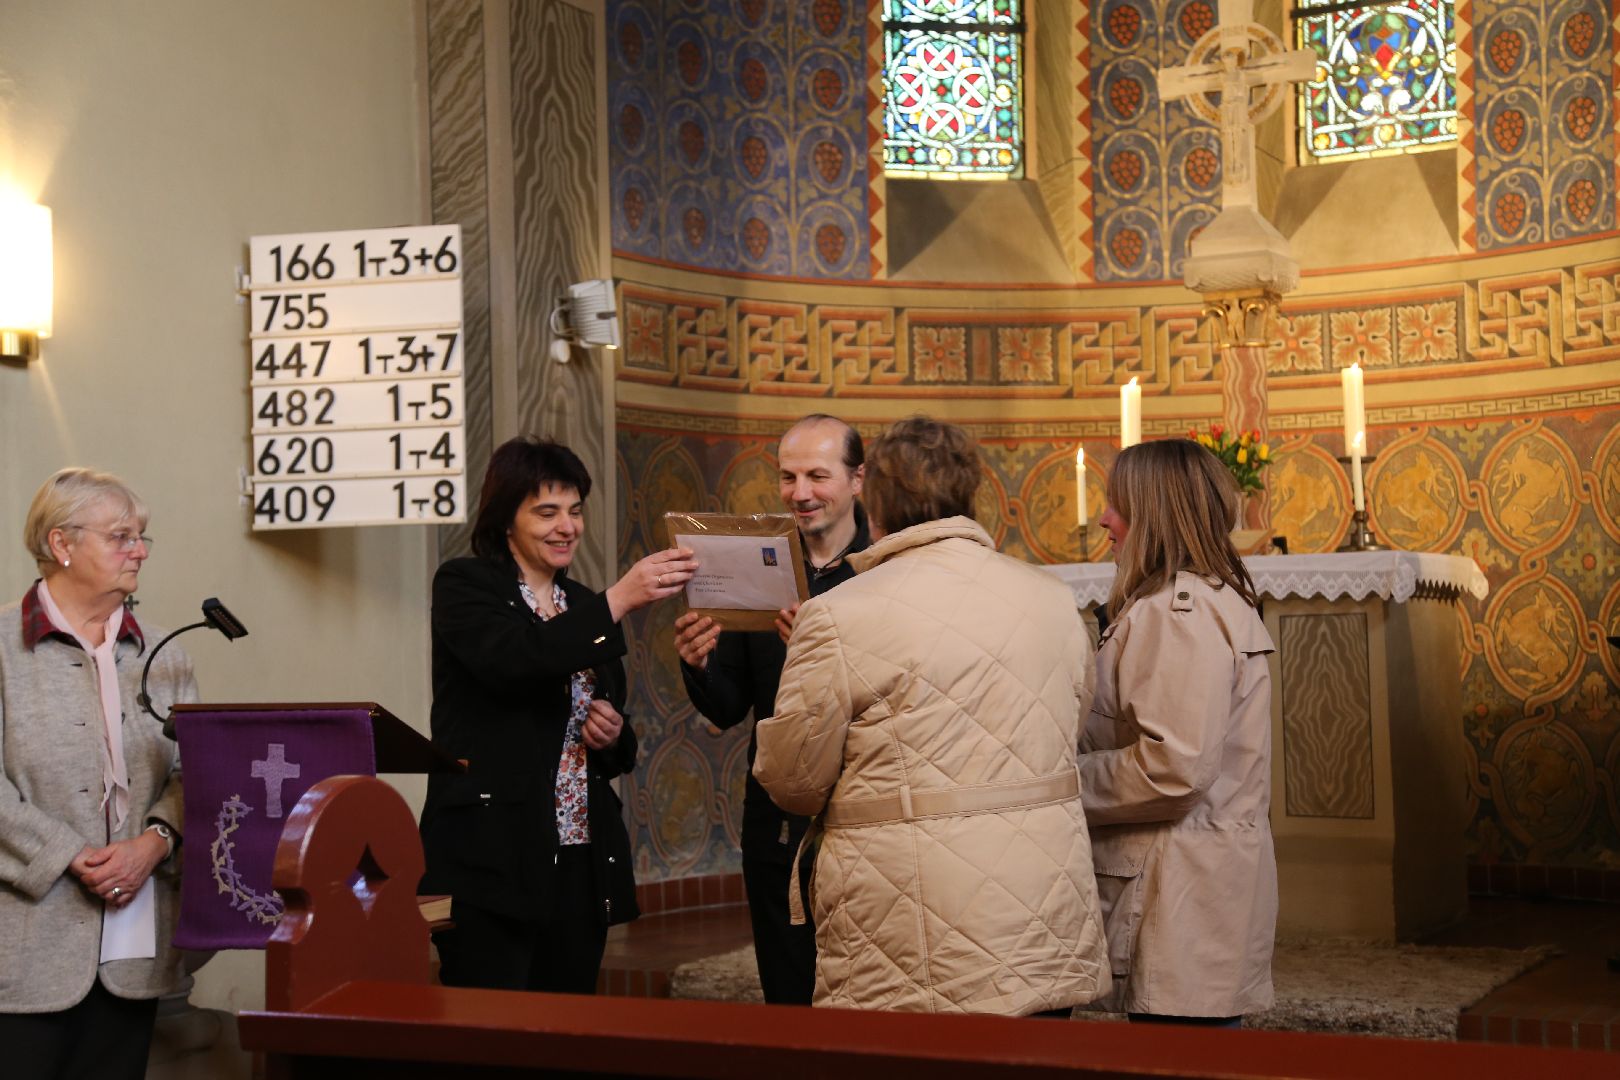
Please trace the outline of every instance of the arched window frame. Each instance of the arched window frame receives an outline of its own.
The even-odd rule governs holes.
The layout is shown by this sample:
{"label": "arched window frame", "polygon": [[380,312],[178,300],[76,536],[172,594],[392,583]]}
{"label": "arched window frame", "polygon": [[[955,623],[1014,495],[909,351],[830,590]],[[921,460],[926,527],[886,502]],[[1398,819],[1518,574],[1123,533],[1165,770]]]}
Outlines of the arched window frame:
{"label": "arched window frame", "polygon": [[[1323,164],[1442,149],[1458,142],[1456,82],[1455,0],[1297,0],[1290,13],[1295,22],[1297,47],[1314,50],[1318,57],[1317,77],[1299,86],[1297,93],[1297,155],[1300,165]],[[1438,73],[1415,111],[1382,123],[1360,119],[1335,88],[1334,74],[1326,69],[1333,59],[1328,50],[1341,47],[1349,27],[1390,11],[1412,13],[1425,22],[1430,32],[1443,32],[1444,38],[1432,59]]]}
{"label": "arched window frame", "polygon": [[[884,89],[883,132],[883,166],[886,177],[905,179],[996,180],[1024,178],[1028,150],[1026,37],[1028,0],[879,0],[884,44],[882,78]],[[933,41],[954,41],[979,61],[965,73],[986,76],[985,108],[977,117],[981,122],[963,130],[985,133],[976,138],[953,139],[926,136],[916,117],[927,112],[929,120],[949,120],[950,112],[964,92],[958,87],[955,101],[931,91],[923,76],[943,74],[951,57],[935,53],[933,65],[922,55]],[[909,91],[920,108],[908,116],[901,95]],[[901,70],[913,81],[907,88],[896,87]]]}

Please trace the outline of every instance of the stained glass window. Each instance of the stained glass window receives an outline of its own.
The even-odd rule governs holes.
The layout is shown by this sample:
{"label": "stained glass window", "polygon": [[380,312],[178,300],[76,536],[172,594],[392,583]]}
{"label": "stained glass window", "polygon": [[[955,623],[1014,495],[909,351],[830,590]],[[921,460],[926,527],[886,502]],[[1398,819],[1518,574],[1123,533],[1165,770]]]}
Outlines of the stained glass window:
{"label": "stained glass window", "polygon": [[883,0],[883,25],[885,45],[885,173],[892,175],[943,178],[1010,178],[1023,176],[1022,54],[1024,29],[1021,0]]}
{"label": "stained glass window", "polygon": [[1318,58],[1315,78],[1300,88],[1300,162],[1304,163],[1428,149],[1457,140],[1454,0],[1393,0],[1359,5],[1336,0],[1300,0],[1295,8],[1300,46],[1314,50]]}

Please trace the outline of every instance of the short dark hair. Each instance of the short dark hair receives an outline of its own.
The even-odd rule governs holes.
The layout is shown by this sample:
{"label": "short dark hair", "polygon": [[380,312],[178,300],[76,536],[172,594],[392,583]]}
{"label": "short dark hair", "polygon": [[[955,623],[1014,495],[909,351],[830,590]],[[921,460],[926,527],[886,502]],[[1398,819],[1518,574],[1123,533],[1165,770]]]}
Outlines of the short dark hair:
{"label": "short dark hair", "polygon": [[576,489],[582,502],[591,492],[591,478],[582,460],[566,446],[551,440],[529,435],[516,437],[499,446],[492,454],[484,477],[478,510],[471,538],[473,551],[478,556],[504,563],[512,562],[508,541],[508,532],[522,503],[548,485]]}
{"label": "short dark hair", "polygon": [[982,464],[974,441],[961,427],[921,415],[896,422],[871,444],[862,496],[869,512],[885,533],[892,533],[919,523],[956,516],[973,516],[975,496],[982,477]]}
{"label": "short dark hair", "polygon": [[828,422],[838,425],[843,428],[845,437],[842,458],[842,463],[852,471],[859,468],[865,461],[864,444],[858,431],[845,420],[825,413],[813,413],[800,418],[784,433],[784,437],[790,432],[806,425]]}

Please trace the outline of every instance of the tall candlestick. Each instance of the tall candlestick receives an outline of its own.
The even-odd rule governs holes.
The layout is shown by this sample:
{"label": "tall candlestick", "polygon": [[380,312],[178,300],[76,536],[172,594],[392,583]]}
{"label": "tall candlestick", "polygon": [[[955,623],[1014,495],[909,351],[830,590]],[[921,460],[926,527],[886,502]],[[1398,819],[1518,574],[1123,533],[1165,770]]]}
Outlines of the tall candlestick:
{"label": "tall candlestick", "polygon": [[1346,453],[1354,453],[1351,449],[1359,437],[1362,441],[1362,453],[1365,453],[1365,432],[1366,426],[1363,375],[1357,362],[1340,372],[1343,397],[1344,433]]}
{"label": "tall candlestick", "polygon": [[1129,383],[1121,386],[1121,449],[1139,444],[1141,440],[1141,391],[1137,377],[1132,377]]}
{"label": "tall candlestick", "polygon": [[1076,469],[1076,491],[1078,507],[1078,525],[1083,529],[1088,523],[1088,502],[1085,469],[1085,457],[1083,447],[1077,449],[1075,461]]}
{"label": "tall candlestick", "polygon": [[1350,444],[1351,470],[1353,493],[1353,504],[1356,512],[1365,512],[1365,501],[1362,460],[1365,447],[1365,431],[1359,432]]}

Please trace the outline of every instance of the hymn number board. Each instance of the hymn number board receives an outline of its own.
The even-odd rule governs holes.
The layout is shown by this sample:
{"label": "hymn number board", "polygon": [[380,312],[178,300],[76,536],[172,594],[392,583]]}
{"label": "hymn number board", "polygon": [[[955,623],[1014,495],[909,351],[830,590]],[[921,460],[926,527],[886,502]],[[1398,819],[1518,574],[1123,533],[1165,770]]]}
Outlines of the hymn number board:
{"label": "hymn number board", "polygon": [[466,520],[461,263],[461,231],[458,225],[429,226],[255,237],[250,240],[250,358],[253,528],[257,530],[414,523],[444,524]]}

